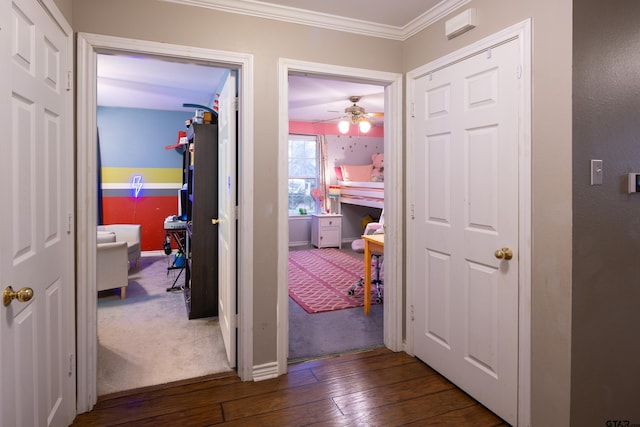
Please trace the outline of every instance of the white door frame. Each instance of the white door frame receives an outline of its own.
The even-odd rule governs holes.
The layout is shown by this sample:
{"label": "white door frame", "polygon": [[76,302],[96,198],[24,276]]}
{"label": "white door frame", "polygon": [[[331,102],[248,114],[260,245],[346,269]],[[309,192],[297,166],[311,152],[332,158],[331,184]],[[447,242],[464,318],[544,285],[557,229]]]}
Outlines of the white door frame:
{"label": "white door frame", "polygon": [[[521,85],[519,97],[519,192],[518,196],[519,222],[519,269],[518,386],[518,425],[526,426],[530,424],[531,396],[531,255],[531,114],[531,20],[528,19],[418,68],[407,73],[407,123],[411,122],[411,116],[415,86],[415,80],[429,73],[479,53],[499,44],[515,39],[519,41],[521,70],[513,70],[521,74]],[[413,170],[409,161],[406,166],[408,209],[406,219],[406,235],[412,235],[414,224],[411,215],[411,208],[416,193],[421,190],[412,185]],[[412,306],[409,302],[406,314],[407,333],[406,350],[409,354],[414,355],[414,346],[413,333],[409,332],[413,327]],[[414,284],[421,281],[412,276],[412,268],[407,265],[407,301],[411,301],[414,294]],[[414,152],[413,145],[414,134],[413,127],[407,125],[407,158],[411,158]],[[417,256],[412,253],[412,247],[407,247],[407,264]]]}
{"label": "white door frame", "polygon": [[394,286],[385,285],[384,324],[384,344],[393,351],[402,350],[403,291],[402,270],[402,209],[403,203],[402,194],[402,146],[402,74],[347,67],[281,58],[279,62],[279,131],[278,164],[278,259],[277,273],[278,277],[278,299],[277,322],[278,328],[277,351],[277,374],[283,374],[287,372],[289,338],[288,317],[288,196],[287,192],[289,119],[288,114],[288,76],[292,73],[302,73],[385,86],[384,144],[385,162],[385,198],[384,205],[386,230],[385,235],[385,282]]}
{"label": "white door frame", "polygon": [[238,300],[238,374],[242,380],[252,380],[253,342],[252,328],[253,318],[252,290],[253,278],[253,133],[253,55],[84,33],[79,33],[77,43],[77,238],[77,411],[81,413],[91,410],[97,400],[97,347],[96,248],[97,178],[97,129],[96,108],[97,54],[102,52],[139,54],[191,60],[237,69],[240,82],[238,166],[240,172],[238,186]]}

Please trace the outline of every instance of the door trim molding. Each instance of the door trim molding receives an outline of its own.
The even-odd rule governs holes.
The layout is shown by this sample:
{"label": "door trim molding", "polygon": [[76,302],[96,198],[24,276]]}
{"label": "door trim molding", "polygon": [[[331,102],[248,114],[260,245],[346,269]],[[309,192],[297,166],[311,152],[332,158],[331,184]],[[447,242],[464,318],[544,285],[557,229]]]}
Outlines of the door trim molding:
{"label": "door trim molding", "polygon": [[239,87],[239,139],[237,156],[239,169],[238,192],[239,211],[238,222],[238,353],[238,374],[242,380],[252,380],[253,344],[253,202],[254,114],[253,110],[254,74],[253,55],[85,33],[79,33],[77,40],[77,206],[77,326],[77,412],[81,413],[91,410],[97,400],[97,338],[96,261],[95,257],[97,205],[96,135],[97,123],[96,114],[97,102],[96,98],[97,52],[130,53],[191,60],[208,63],[212,65],[238,69]]}
{"label": "door trim molding", "polygon": [[[519,212],[519,286],[518,367],[518,425],[529,425],[531,417],[531,269],[532,262],[531,239],[532,180],[531,157],[531,101],[532,62],[531,55],[531,19],[521,22],[417,68],[407,73],[407,97],[406,101],[407,121],[407,149],[406,158],[413,158],[413,129],[410,125],[415,86],[415,80],[429,73],[482,52],[494,46],[513,40],[518,40],[521,71],[519,101],[519,198],[518,202]],[[406,236],[413,235],[412,203],[415,198],[414,193],[420,190],[413,186],[411,178],[414,174],[410,163],[406,163],[406,189],[407,193]],[[407,332],[405,349],[409,354],[414,355],[412,307],[408,304],[406,315]],[[407,265],[407,278],[406,301],[412,301],[416,280],[412,275],[411,268]],[[412,247],[407,246],[406,260],[409,264],[414,256]]]}
{"label": "door trim molding", "polygon": [[[288,158],[287,153],[289,129],[288,106],[288,76],[292,73],[301,73],[360,82],[385,86],[384,144],[385,160],[385,198],[384,205],[386,230],[385,235],[385,273],[384,334],[384,345],[394,351],[402,351],[403,303],[402,259],[403,251],[402,242],[403,218],[402,165],[403,161],[402,126],[402,74],[347,67],[280,58],[278,75],[279,111],[278,179],[278,235],[277,248],[278,254],[277,277],[278,286],[277,335],[277,350],[278,374],[286,374],[289,342],[288,313],[288,206],[287,200]],[[396,286],[389,286],[390,282]]]}

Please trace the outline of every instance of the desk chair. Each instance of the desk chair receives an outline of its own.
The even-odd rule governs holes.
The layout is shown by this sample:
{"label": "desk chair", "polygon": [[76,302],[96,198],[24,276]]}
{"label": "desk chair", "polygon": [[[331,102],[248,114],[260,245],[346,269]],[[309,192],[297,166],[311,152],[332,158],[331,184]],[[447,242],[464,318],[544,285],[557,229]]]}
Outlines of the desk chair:
{"label": "desk chair", "polygon": [[[383,302],[383,296],[382,289],[383,281],[380,277],[381,267],[382,267],[383,253],[376,253],[372,253],[372,257],[375,261],[374,265],[375,269],[375,273],[370,283],[376,287],[377,296],[375,302],[379,304]],[[380,234],[384,234],[384,212],[383,212],[378,222],[372,222],[367,224],[364,231],[363,235]],[[352,250],[358,253],[364,253],[364,247],[365,243],[363,239],[357,239],[352,242]],[[348,291],[348,295],[354,295],[357,288],[364,286],[364,277],[361,277],[358,282],[353,284]]]}

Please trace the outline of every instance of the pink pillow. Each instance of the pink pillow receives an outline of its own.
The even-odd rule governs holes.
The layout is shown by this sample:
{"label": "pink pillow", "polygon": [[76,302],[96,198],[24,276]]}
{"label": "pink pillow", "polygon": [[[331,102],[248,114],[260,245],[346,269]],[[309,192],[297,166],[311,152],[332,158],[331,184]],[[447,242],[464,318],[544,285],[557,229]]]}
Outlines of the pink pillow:
{"label": "pink pillow", "polygon": [[334,168],[337,180],[341,181],[345,180],[343,179],[342,170],[340,166],[339,166],[335,166]]}
{"label": "pink pillow", "polygon": [[343,178],[344,181],[364,181],[368,182],[371,181],[371,178],[373,166],[371,163],[367,165],[343,165],[341,166]]}

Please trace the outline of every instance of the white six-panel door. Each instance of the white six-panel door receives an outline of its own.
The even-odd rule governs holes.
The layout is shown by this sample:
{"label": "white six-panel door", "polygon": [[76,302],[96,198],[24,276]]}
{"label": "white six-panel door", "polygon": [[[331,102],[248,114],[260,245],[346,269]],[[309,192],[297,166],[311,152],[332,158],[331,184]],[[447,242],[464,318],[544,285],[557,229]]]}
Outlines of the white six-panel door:
{"label": "white six-panel door", "polygon": [[218,148],[218,202],[219,210],[218,214],[219,250],[219,275],[218,279],[219,293],[218,310],[219,320],[228,361],[231,367],[236,367],[236,338],[237,334],[236,315],[236,236],[236,190],[237,186],[236,179],[236,80],[235,71],[231,71],[220,93],[219,100],[219,114],[218,125],[219,129]]}
{"label": "white six-panel door", "polygon": [[0,250],[0,278],[2,291],[10,286],[16,291],[23,288],[31,288],[34,294],[28,302],[15,300],[0,306],[0,424],[4,426],[68,426],[75,415],[75,348],[73,252],[73,173],[72,94],[67,72],[71,70],[70,31],[64,32],[36,0],[2,0],[0,12],[0,121],[2,154],[0,158],[2,218],[0,229],[3,240]]}
{"label": "white six-panel door", "polygon": [[[416,355],[511,424],[517,424],[518,336],[518,126],[519,44],[514,40],[427,74],[416,80],[413,93],[415,108],[413,127],[412,185],[415,189],[413,232],[411,241],[413,258],[408,260],[414,282],[414,342]],[[499,252],[503,247],[512,251],[512,259],[506,250]]]}

